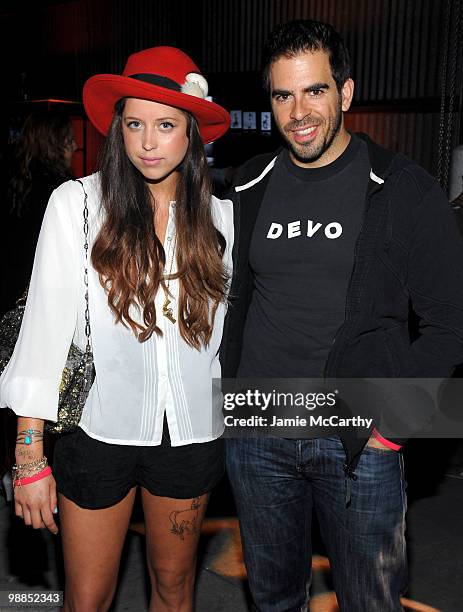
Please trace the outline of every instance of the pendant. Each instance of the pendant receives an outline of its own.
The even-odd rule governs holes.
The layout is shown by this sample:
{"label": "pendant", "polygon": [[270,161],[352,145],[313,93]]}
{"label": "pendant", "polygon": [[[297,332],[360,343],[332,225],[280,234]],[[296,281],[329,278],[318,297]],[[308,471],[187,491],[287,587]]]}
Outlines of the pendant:
{"label": "pendant", "polygon": [[176,323],[176,320],[173,315],[173,309],[168,305],[172,302],[166,294],[166,298],[163,305],[162,310],[164,316],[170,321],[174,324]]}

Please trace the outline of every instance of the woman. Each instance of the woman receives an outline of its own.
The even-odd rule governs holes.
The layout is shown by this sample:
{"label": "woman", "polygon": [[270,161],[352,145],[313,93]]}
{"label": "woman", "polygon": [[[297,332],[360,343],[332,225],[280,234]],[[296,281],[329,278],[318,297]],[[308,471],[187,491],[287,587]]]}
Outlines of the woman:
{"label": "woman", "polygon": [[[211,197],[203,143],[216,139],[229,128],[228,112],[206,99],[207,84],[190,58],[176,48],[156,47],[130,56],[123,75],[96,75],[84,86],[84,104],[89,118],[106,137],[99,174],[81,179],[88,203],[91,264],[88,275],[91,338],[96,374],[77,431],[57,440],[54,473],[15,489],[16,513],[35,528],[45,526],[56,534],[56,482],[66,575],[65,610],[107,610],[115,592],[120,557],[137,486],[140,486],[145,517],[148,564],[152,586],[150,610],[191,610],[197,543],[208,494],[223,473],[222,440],[223,424],[219,405],[212,402],[211,379],[221,375],[217,355],[225,312],[233,235],[231,203]],[[13,356],[0,381],[1,405],[10,405],[18,415],[17,465],[40,460],[43,419],[56,419],[59,380],[71,340],[83,348],[85,344],[83,190],[79,182],[68,182],[52,194],[40,237],[22,330]],[[27,436],[32,437],[31,445],[22,443]],[[51,349],[43,355],[44,341]]]}
{"label": "woman", "polygon": [[69,115],[56,111],[37,111],[28,116],[24,123],[16,148],[15,156],[7,190],[5,217],[2,224],[2,283],[1,310],[9,309],[25,290],[30,278],[36,245],[46,205],[53,190],[66,181],[72,178],[71,163],[76,146],[72,124]]}

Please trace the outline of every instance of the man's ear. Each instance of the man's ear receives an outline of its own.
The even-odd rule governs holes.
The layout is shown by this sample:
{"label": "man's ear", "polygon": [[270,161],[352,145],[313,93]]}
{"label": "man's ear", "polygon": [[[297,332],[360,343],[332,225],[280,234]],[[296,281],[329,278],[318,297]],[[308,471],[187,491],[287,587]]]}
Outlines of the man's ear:
{"label": "man's ear", "polygon": [[349,110],[353,98],[354,90],[354,81],[350,78],[344,82],[341,90],[342,106],[342,111],[345,112]]}

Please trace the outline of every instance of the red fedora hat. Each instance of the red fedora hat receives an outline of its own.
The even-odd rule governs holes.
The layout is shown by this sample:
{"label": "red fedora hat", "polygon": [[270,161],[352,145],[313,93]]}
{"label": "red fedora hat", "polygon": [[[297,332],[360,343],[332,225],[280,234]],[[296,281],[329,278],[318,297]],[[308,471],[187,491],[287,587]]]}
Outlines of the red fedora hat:
{"label": "red fedora hat", "polygon": [[204,143],[212,142],[221,136],[228,130],[230,123],[230,116],[224,108],[206,99],[208,87],[205,79],[189,56],[177,48],[166,46],[161,46],[144,50],[133,54],[129,57],[122,75],[104,74],[95,75],[86,81],[83,91],[83,103],[89,119],[100,132],[106,135],[113,117],[115,105],[120,98],[129,97],[146,99],[189,111],[197,120],[201,136]]}

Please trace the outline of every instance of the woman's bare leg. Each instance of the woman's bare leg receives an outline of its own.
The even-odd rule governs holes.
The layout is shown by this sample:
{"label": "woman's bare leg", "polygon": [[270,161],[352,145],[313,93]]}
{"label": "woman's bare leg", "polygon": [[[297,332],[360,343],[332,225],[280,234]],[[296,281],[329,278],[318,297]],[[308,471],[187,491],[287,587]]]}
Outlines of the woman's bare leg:
{"label": "woman's bare leg", "polygon": [[208,499],[208,494],[192,499],[177,499],[154,496],[141,487],[146,530],[147,557],[152,589],[149,612],[191,612],[193,608],[193,597],[197,548],[202,523]]}
{"label": "woman's bare leg", "polygon": [[132,488],[125,498],[115,505],[105,509],[93,510],[83,509],[61,494],[59,496],[59,510],[66,580],[64,612],[103,612],[109,608],[117,585],[117,578],[121,554],[132,510],[136,489]]}

